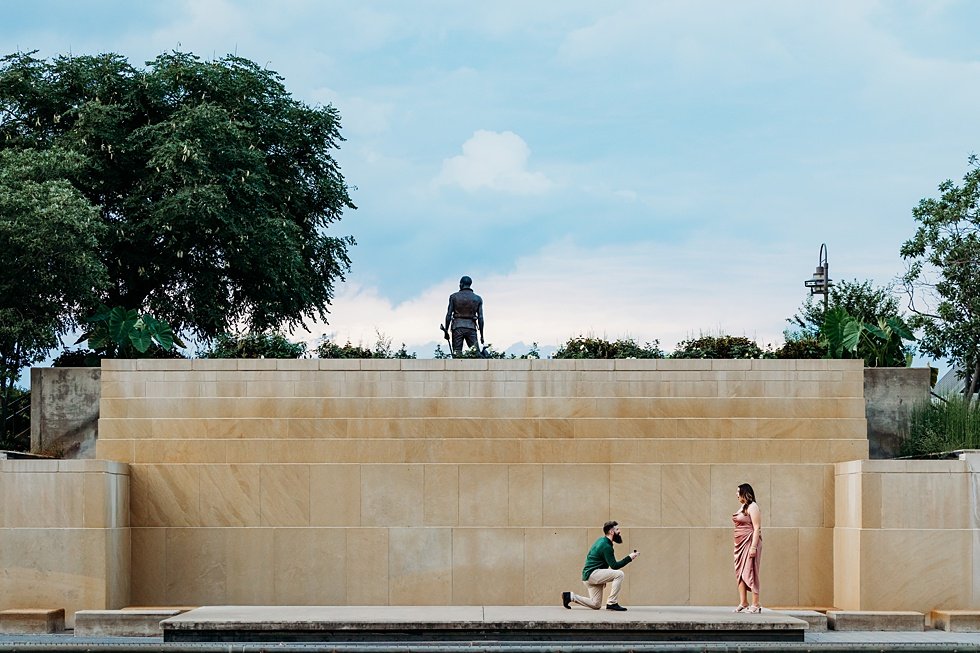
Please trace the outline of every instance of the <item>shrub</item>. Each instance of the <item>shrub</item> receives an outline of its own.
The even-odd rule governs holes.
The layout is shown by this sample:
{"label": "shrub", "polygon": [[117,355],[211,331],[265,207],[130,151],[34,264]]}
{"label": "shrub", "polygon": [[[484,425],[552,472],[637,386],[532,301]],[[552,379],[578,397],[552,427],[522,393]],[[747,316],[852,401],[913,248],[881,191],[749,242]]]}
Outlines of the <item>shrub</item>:
{"label": "shrub", "polygon": [[785,343],[774,352],[774,357],[778,359],[821,359],[826,357],[827,349],[827,345],[820,338],[805,334],[792,334],[788,332],[784,333]]}
{"label": "shrub", "polygon": [[688,359],[694,358],[713,359],[750,359],[773,358],[773,352],[764,350],[755,342],[746,337],[739,337],[726,335],[718,336],[702,336],[698,338],[681,341],[678,345],[676,350],[671,354],[671,358]]}
{"label": "shrub", "polygon": [[199,357],[211,359],[244,358],[296,359],[304,356],[307,349],[305,343],[294,343],[287,340],[285,336],[279,333],[270,332],[268,333],[250,333],[240,336],[228,334],[221,334],[215,338],[208,350],[198,352]]}
{"label": "shrub", "polygon": [[663,352],[659,347],[659,341],[648,342],[641,346],[632,338],[621,339],[611,342],[604,339],[593,337],[579,336],[570,339],[558,348],[551,358],[558,359],[624,359],[628,358],[647,359],[661,359],[665,357]]}
{"label": "shrub", "polygon": [[339,345],[331,340],[327,339],[321,342],[314,351],[318,358],[331,359],[352,359],[375,358],[374,353],[369,349],[362,347],[353,345],[348,341],[343,345]]}
{"label": "shrub", "polygon": [[[52,360],[52,367],[99,367],[103,359],[112,357],[90,349],[69,350],[65,348],[59,355]],[[139,358],[166,359],[185,359],[188,357],[175,348],[168,350],[156,345],[152,345],[146,351],[139,354]]]}
{"label": "shrub", "polygon": [[340,345],[328,338],[323,339],[314,351],[318,358],[335,359],[415,359],[417,354],[407,352],[406,346],[403,342],[398,350],[392,351],[391,339],[378,332],[374,350],[358,345],[354,345],[348,340],[344,345]]}

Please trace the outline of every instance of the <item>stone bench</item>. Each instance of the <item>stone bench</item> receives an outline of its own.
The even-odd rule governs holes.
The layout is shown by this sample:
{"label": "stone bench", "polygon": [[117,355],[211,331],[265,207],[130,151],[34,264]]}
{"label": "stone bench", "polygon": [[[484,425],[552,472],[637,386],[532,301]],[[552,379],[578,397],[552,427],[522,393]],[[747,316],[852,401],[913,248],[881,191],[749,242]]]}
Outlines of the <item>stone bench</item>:
{"label": "stone bench", "polygon": [[925,624],[925,614],[911,611],[848,611],[827,611],[828,626],[831,630],[840,631],[923,631]]}
{"label": "stone bench", "polygon": [[74,636],[81,637],[162,637],[163,631],[159,622],[182,613],[182,609],[124,609],[122,610],[83,610],[75,613],[75,625]]}
{"label": "stone bench", "polygon": [[974,610],[935,610],[931,612],[931,621],[934,628],[950,632],[980,632],[980,611]]}
{"label": "stone bench", "polygon": [[11,609],[0,611],[0,633],[7,634],[46,634],[63,632],[65,628],[65,608],[55,609]]}

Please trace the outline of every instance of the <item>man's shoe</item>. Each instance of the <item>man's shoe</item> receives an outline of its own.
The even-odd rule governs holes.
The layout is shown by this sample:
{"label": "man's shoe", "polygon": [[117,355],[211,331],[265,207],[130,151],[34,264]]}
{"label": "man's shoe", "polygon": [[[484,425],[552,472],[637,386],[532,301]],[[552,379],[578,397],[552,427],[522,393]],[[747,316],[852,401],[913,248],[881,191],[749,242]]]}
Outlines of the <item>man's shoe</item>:
{"label": "man's shoe", "polygon": [[627,611],[627,608],[622,606],[617,603],[606,604],[606,610],[621,611]]}
{"label": "man's shoe", "polygon": [[571,592],[562,592],[562,601],[563,605],[566,609],[570,609],[571,597]]}

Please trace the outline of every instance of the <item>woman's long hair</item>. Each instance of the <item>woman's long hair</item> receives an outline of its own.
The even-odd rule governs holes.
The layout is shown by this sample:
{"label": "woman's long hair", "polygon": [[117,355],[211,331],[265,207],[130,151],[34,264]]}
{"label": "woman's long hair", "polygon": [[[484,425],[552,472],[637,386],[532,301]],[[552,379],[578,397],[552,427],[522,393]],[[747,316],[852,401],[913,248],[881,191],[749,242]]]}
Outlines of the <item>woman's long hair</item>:
{"label": "woman's long hair", "polygon": [[738,493],[741,498],[746,500],[741,509],[742,514],[746,514],[747,508],[756,501],[754,491],[751,485],[747,483],[743,483],[738,486]]}

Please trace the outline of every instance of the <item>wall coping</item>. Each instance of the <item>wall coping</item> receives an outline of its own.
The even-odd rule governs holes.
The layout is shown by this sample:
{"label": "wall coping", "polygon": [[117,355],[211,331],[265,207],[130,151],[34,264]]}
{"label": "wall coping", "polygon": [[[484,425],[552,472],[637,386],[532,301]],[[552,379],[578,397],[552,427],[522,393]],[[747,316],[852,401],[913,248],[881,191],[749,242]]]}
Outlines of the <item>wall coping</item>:
{"label": "wall coping", "polygon": [[309,371],[325,370],[334,371],[440,371],[479,370],[502,371],[729,371],[759,370],[774,371],[842,371],[855,372],[865,369],[861,360],[827,359],[776,360],[772,359],[577,359],[500,359],[490,360],[468,359],[178,359],[104,359],[101,364],[104,371],[228,371],[232,370]]}

